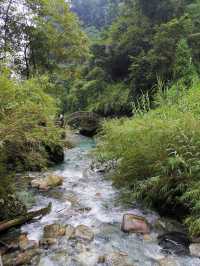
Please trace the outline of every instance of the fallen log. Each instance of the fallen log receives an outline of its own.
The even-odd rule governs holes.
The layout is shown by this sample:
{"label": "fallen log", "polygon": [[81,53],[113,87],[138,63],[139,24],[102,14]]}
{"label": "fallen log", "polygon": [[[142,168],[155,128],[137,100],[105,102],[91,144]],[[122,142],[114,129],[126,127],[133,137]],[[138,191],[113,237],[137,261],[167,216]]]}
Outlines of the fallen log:
{"label": "fallen log", "polygon": [[0,233],[5,231],[13,227],[19,226],[27,222],[31,221],[31,220],[40,216],[44,216],[48,214],[51,211],[52,203],[48,203],[50,204],[46,207],[39,210],[29,212],[28,211],[26,215],[20,216],[14,219],[8,221],[4,221],[0,222]]}

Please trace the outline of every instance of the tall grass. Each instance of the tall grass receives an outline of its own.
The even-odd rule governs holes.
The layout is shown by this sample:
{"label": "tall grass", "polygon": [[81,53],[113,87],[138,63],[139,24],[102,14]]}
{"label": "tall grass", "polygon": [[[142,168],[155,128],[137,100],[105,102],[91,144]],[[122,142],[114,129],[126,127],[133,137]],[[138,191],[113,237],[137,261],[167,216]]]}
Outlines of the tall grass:
{"label": "tall grass", "polygon": [[[119,163],[115,174],[112,178],[114,183],[119,187],[127,187],[132,191],[134,198],[140,200],[149,206],[158,209],[162,214],[169,215],[175,215],[186,223],[191,234],[196,235],[200,234],[200,127],[200,82],[196,79],[187,91],[182,84],[178,83],[169,89],[159,89],[154,102],[155,109],[149,110],[149,100],[143,98],[142,106],[137,105],[134,118],[130,119],[111,120],[104,123],[102,132],[100,138],[100,143],[97,150],[101,157],[106,160],[111,159],[117,159]],[[147,104],[147,109],[145,106],[145,101]]]}

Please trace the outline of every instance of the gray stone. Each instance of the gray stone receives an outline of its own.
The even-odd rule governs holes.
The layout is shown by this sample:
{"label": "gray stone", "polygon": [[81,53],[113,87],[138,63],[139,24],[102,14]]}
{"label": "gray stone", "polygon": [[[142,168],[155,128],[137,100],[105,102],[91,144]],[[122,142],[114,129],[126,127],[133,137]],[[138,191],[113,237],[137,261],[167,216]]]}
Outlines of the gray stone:
{"label": "gray stone", "polygon": [[198,243],[194,243],[190,245],[189,248],[190,252],[192,256],[200,257],[200,244]]}

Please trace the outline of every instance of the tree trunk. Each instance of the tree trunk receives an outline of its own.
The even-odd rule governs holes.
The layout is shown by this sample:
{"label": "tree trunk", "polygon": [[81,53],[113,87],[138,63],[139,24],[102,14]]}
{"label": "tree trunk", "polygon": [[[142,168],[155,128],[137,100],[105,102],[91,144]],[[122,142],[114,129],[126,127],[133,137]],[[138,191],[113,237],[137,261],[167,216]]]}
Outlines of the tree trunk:
{"label": "tree trunk", "polygon": [[51,211],[52,204],[50,202],[49,205],[46,207],[36,211],[29,212],[25,215],[24,216],[20,216],[14,219],[8,221],[4,221],[0,222],[0,233],[5,231],[11,228],[12,227],[18,226],[23,224],[27,222],[32,220],[32,219],[37,217],[46,215],[47,214]]}

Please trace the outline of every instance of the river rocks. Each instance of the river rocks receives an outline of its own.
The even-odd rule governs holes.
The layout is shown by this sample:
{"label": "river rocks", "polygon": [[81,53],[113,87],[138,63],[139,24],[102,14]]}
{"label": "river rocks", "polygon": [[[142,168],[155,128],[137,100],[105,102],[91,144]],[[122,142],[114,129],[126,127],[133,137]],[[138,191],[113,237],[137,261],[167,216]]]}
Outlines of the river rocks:
{"label": "river rocks", "polygon": [[91,167],[90,165],[91,170],[96,172],[99,173],[107,173],[113,170],[117,167],[118,161],[114,160],[110,160],[108,161],[102,162],[98,162],[96,161],[92,162]]}
{"label": "river rocks", "polygon": [[46,247],[56,245],[58,242],[56,238],[45,238],[41,239],[39,243],[41,247]]}
{"label": "river rocks", "polygon": [[17,252],[3,256],[3,265],[6,266],[18,266],[23,265],[30,264],[33,258],[33,257],[37,256],[42,252],[38,249],[31,249],[33,250],[29,250],[22,252]]}
{"label": "river rocks", "polygon": [[46,225],[44,228],[43,238],[40,241],[40,246],[49,246],[54,245],[58,243],[57,238],[64,236],[66,233],[66,226],[65,226],[58,224],[52,224],[50,225]]}
{"label": "river rocks", "polygon": [[200,244],[198,243],[194,243],[189,246],[190,254],[193,256],[200,257]]}
{"label": "river rocks", "polygon": [[58,186],[61,186],[63,183],[63,177],[54,175],[49,175],[49,176],[42,178],[35,179],[31,181],[31,186],[34,188],[38,188],[38,189],[46,191],[50,189],[51,188]]}
{"label": "river rocks", "polygon": [[80,225],[75,228],[74,237],[76,238],[80,238],[80,239],[88,241],[92,241],[94,237],[94,234],[90,228],[84,225]]}
{"label": "river rocks", "polygon": [[67,239],[68,239],[72,238],[75,232],[75,228],[71,225],[67,225],[65,231],[65,235]]}
{"label": "river rocks", "polygon": [[128,258],[128,254],[127,253],[119,252],[114,252],[112,253],[106,257],[106,263],[108,263],[108,265],[113,266],[134,266],[134,264],[130,263]]}
{"label": "river rocks", "polygon": [[144,217],[133,215],[135,214],[125,214],[123,217],[122,226],[121,224],[121,229],[123,232],[130,233],[136,233],[149,234],[150,230],[148,223]]}
{"label": "river rocks", "polygon": [[38,247],[38,243],[37,242],[33,240],[29,240],[26,234],[24,234],[20,236],[19,239],[19,245],[20,249],[24,251],[26,250],[33,249]]}
{"label": "river rocks", "polygon": [[62,225],[58,224],[52,224],[50,225],[46,225],[44,228],[44,238],[58,238],[56,237],[64,236],[66,232],[66,227]]}
{"label": "river rocks", "polygon": [[190,242],[186,234],[178,232],[169,232],[171,233],[167,233],[158,237],[159,243],[159,245],[163,248],[163,252],[164,252],[168,254],[187,255],[189,255],[189,248]]}

